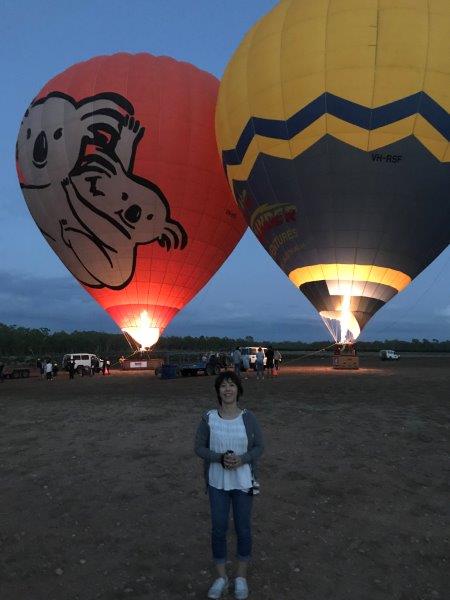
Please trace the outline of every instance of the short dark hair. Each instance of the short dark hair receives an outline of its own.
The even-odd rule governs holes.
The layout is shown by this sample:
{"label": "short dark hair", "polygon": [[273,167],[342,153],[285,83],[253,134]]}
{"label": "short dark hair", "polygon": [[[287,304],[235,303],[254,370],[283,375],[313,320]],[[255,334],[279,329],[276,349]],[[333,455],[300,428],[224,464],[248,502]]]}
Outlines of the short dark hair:
{"label": "short dark hair", "polygon": [[216,378],[214,385],[216,391],[219,404],[222,405],[222,400],[220,394],[220,387],[222,383],[226,380],[231,380],[237,387],[238,391],[237,398],[237,402],[243,394],[243,389],[241,381],[238,375],[233,371],[222,371]]}

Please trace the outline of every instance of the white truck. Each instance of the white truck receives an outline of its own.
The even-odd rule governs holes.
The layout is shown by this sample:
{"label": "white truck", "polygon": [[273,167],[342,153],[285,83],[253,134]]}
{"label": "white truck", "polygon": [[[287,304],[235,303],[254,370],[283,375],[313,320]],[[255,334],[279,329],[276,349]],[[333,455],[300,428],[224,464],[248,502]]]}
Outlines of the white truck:
{"label": "white truck", "polygon": [[[259,347],[240,347],[241,356],[248,355],[249,357],[250,368],[254,369],[255,371],[256,367],[256,354],[258,350]],[[266,347],[262,347],[262,351],[266,354],[267,348]],[[266,365],[267,361],[266,355],[264,357],[264,365]]]}
{"label": "white truck", "polygon": [[75,364],[75,371],[80,374],[84,369],[91,368],[98,372],[102,369],[103,365],[103,360],[98,358],[95,354],[85,353],[79,353],[75,354],[65,354],[62,363],[63,369],[68,370],[69,361],[73,360]]}
{"label": "white truck", "polygon": [[379,354],[381,360],[399,360],[400,356],[393,350],[381,350]]}

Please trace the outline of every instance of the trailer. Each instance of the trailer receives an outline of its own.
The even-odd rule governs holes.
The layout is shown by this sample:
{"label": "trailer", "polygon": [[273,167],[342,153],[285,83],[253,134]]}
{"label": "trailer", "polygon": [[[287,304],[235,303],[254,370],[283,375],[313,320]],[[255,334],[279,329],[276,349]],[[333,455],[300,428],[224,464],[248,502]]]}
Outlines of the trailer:
{"label": "trailer", "polygon": [[20,365],[5,365],[0,373],[0,379],[19,379],[28,378],[31,376],[37,376],[37,369],[32,367]]}

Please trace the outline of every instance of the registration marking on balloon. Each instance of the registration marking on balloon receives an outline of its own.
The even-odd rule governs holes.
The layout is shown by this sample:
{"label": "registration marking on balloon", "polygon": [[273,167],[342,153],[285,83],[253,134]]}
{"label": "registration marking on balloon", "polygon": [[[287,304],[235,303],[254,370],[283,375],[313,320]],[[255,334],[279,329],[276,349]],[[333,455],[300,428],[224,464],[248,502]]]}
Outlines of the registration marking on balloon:
{"label": "registration marking on balloon", "polygon": [[169,202],[156,184],[133,173],[134,160],[140,142],[146,133],[136,116],[132,104],[121,95],[108,92],[77,101],[62,92],[54,92],[32,103],[26,112],[19,132],[17,156],[21,174],[21,186],[31,211],[41,231],[75,277],[86,287],[120,289],[126,287],[135,273],[137,246],[156,242],[167,249],[183,249],[187,243],[187,236],[182,224],[171,218]]}

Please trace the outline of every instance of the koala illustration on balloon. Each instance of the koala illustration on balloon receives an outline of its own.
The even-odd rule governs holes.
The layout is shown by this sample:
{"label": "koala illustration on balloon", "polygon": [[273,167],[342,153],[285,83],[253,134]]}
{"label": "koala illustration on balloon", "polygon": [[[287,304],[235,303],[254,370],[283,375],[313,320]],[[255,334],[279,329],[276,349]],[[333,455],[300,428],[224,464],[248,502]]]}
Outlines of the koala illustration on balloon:
{"label": "koala illustration on balloon", "polygon": [[185,248],[188,236],[181,224],[171,218],[169,203],[159,187],[153,183],[133,173],[134,159],[138,145],[146,130],[134,116],[133,106],[124,97],[114,93],[103,93],[77,102],[65,94],[53,92],[47,96],[32,103],[26,113],[20,128],[17,146],[17,164],[22,189],[31,213],[46,239],[64,263],[80,282],[90,287],[119,289],[126,286],[135,272],[137,246],[156,242],[168,250]]}

